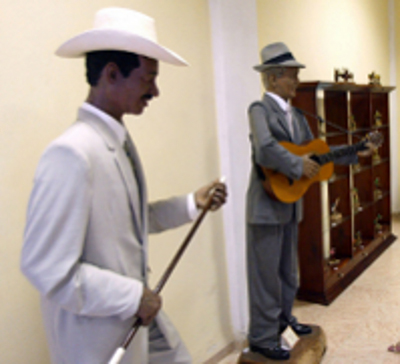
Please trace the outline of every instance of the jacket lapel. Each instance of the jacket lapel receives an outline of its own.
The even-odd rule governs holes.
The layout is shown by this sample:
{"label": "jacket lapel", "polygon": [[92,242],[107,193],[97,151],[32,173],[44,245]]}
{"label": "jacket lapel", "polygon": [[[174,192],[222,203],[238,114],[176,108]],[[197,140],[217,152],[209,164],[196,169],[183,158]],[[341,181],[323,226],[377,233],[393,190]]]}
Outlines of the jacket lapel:
{"label": "jacket lapel", "polygon": [[80,109],[78,115],[78,120],[79,120],[88,124],[101,136],[109,152],[111,153],[119,171],[128,195],[131,213],[134,226],[138,238],[143,241],[145,234],[144,217],[141,213],[145,214],[145,185],[141,165],[135,149],[134,150],[134,159],[135,163],[138,167],[140,177],[136,179],[133,174],[132,167],[122,147],[113,132],[95,115],[85,110]]}
{"label": "jacket lapel", "polygon": [[293,141],[293,140],[288,124],[285,113],[284,112],[274,99],[269,96],[266,94],[264,94],[263,102],[266,106],[268,108],[272,109],[277,115],[277,120],[280,125],[287,135],[289,140]]}

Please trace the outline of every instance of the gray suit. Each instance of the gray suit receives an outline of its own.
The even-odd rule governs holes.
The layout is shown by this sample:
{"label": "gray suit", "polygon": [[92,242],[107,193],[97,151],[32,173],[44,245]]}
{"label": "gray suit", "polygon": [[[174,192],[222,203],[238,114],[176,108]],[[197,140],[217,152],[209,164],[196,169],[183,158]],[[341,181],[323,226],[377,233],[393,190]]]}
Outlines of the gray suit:
{"label": "gray suit", "polygon": [[[140,302],[142,287],[147,282],[147,234],[178,226],[191,220],[186,210],[186,197],[179,197],[148,205],[145,182],[139,159],[132,145],[137,174],[136,179],[130,163],[115,134],[95,115],[81,108],[76,122],[47,148],[39,163],[29,204],[21,266],[24,273],[40,292],[44,321],[53,364],[99,364],[106,363],[127,333]],[[122,363],[139,364],[158,361],[148,358],[148,329],[142,327],[126,353]],[[153,334],[158,340],[161,332],[170,348],[182,346],[179,336],[164,314],[160,312],[152,329]]]}
{"label": "gray suit", "polygon": [[[285,113],[270,96],[265,95],[262,101],[251,104],[249,108],[250,136],[254,163],[251,172],[247,196],[246,214],[247,262],[250,308],[249,344],[261,347],[271,348],[278,344],[280,327],[297,323],[291,312],[297,289],[297,247],[298,223],[302,218],[302,200],[292,204],[287,204],[273,199],[264,191],[260,175],[256,168],[256,164],[275,170],[293,179],[299,179],[302,175],[302,158],[291,153],[278,144],[282,141],[289,141],[298,145],[314,138],[305,117],[297,109],[292,109],[293,131],[293,137],[291,135]],[[347,164],[355,162],[357,157],[344,157],[335,162]]]}

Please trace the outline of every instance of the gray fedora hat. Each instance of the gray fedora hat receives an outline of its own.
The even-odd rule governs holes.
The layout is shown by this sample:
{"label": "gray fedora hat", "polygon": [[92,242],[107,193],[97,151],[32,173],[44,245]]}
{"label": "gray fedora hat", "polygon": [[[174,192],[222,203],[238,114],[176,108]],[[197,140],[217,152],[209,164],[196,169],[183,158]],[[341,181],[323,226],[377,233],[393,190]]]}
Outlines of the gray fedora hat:
{"label": "gray fedora hat", "polygon": [[290,67],[305,68],[305,65],[297,62],[293,55],[285,44],[281,42],[276,42],[278,43],[273,43],[266,46],[261,50],[261,58],[262,64],[254,66],[254,70],[261,72],[269,68],[280,66],[283,67]]}

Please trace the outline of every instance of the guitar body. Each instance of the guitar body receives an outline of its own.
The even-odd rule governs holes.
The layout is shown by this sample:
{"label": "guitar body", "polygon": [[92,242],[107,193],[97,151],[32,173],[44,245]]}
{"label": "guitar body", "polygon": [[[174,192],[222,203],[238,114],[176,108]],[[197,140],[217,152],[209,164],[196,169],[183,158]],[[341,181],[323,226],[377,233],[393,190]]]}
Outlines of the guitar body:
{"label": "guitar body", "polygon": [[[261,168],[266,178],[263,182],[263,187],[271,196],[284,203],[293,203],[299,200],[307,191],[311,184],[329,179],[332,175],[334,170],[334,162],[330,162],[321,166],[318,174],[310,179],[303,176],[298,180],[292,180],[280,173],[261,166]],[[300,156],[307,154],[313,154],[317,155],[329,153],[330,149],[326,142],[320,139],[315,139],[305,145],[298,145],[288,142],[280,142],[279,144],[293,154]]]}

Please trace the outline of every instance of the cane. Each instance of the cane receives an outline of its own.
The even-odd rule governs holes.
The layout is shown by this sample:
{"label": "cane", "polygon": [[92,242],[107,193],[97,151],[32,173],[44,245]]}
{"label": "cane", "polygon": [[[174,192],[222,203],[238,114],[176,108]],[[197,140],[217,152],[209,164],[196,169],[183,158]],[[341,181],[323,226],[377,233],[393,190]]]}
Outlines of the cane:
{"label": "cane", "polygon": [[[162,289],[175,268],[188,245],[191,239],[195,233],[206,214],[212,206],[215,189],[209,196],[205,206],[200,214],[195,221],[193,225],[182,244],[164,273],[153,292],[159,294]],[[121,360],[128,347],[142,324],[140,318],[137,318],[131,328],[123,342],[117,349],[114,353],[108,364],[118,364]],[[221,178],[221,182],[224,182],[224,178]]]}

